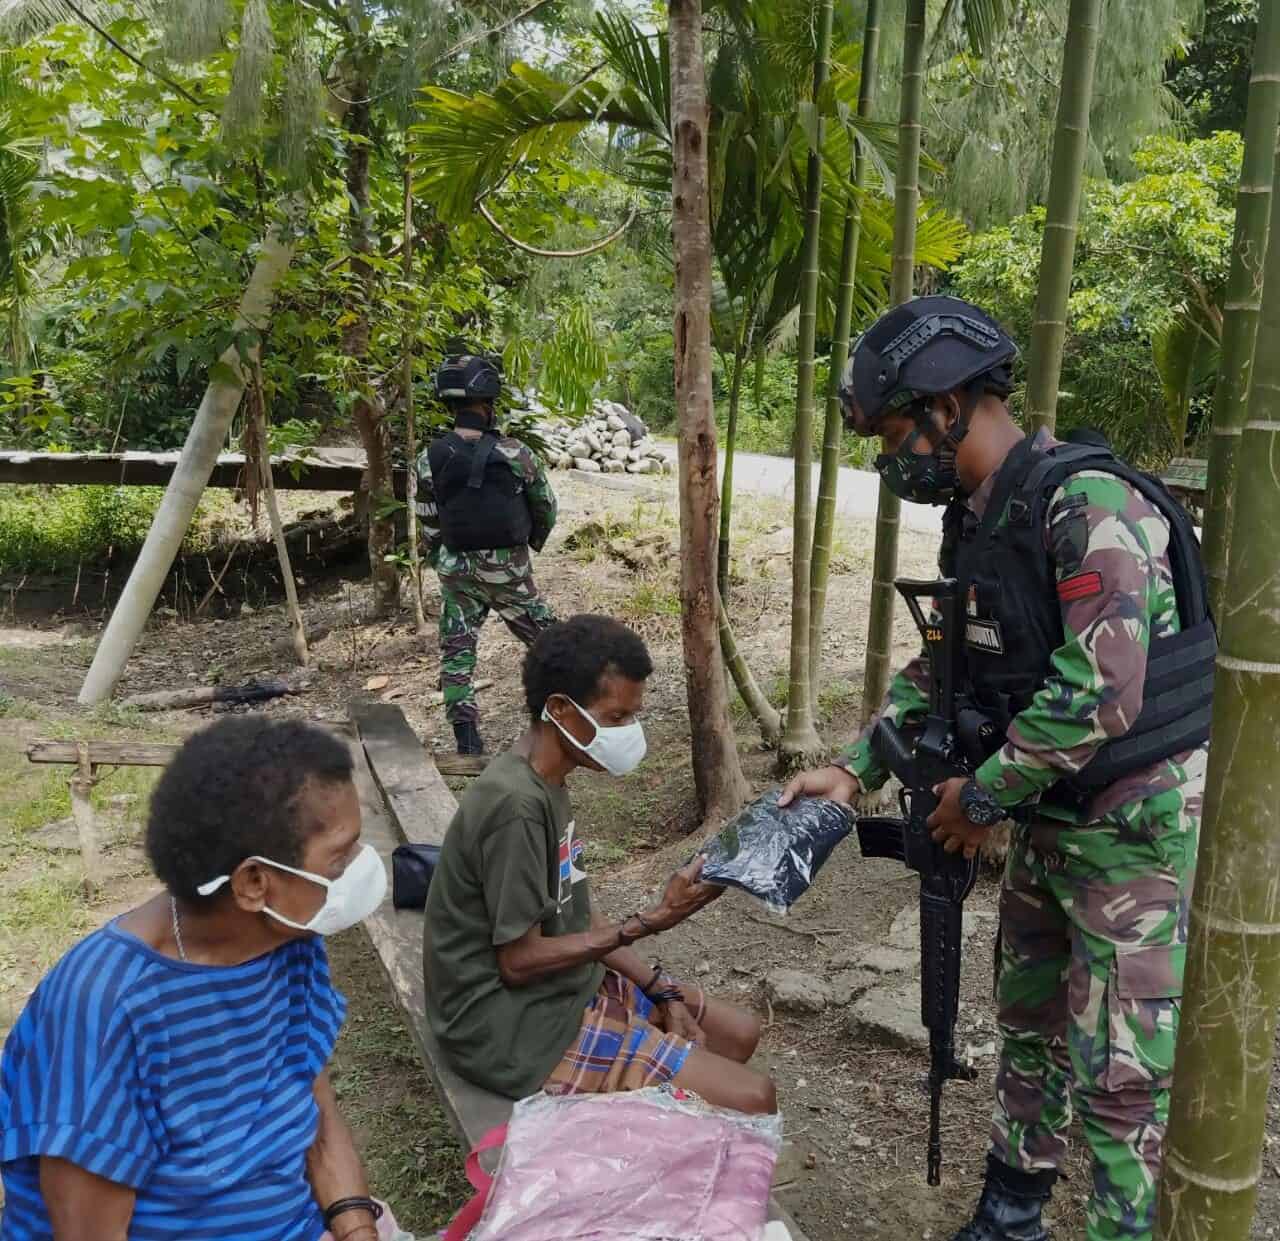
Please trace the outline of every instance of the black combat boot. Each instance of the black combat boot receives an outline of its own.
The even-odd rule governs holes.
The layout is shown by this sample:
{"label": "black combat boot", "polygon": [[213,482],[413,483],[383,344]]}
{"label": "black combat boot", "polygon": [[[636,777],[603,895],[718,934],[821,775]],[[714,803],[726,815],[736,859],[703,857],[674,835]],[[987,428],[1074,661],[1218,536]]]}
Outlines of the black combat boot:
{"label": "black combat boot", "polygon": [[476,723],[469,721],[453,724],[457,746],[457,754],[462,755],[483,755],[485,750],[483,741],[479,733]]}
{"label": "black combat boot", "polygon": [[986,1182],[973,1220],[953,1237],[951,1241],[1050,1241],[1050,1235],[1042,1223],[1041,1215],[1058,1174],[1052,1169],[1033,1172],[1024,1172],[1009,1167],[988,1155]]}

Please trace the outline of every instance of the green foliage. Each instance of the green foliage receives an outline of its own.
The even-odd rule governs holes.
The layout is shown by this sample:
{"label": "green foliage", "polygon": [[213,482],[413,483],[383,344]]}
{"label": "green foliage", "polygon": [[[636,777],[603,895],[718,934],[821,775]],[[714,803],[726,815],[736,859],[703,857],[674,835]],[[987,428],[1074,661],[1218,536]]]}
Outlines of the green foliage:
{"label": "green foliage", "polygon": [[157,488],[91,486],[83,487],[17,487],[0,489],[0,573],[53,573],[76,569],[78,565],[98,562],[112,555],[130,556],[140,548],[164,492]]}
{"label": "green foliage", "polygon": [[[1204,398],[1211,390],[1234,223],[1234,198],[1243,147],[1237,134],[1221,133],[1188,143],[1165,137],[1148,140],[1133,156],[1141,177],[1129,183],[1089,182],[1082,207],[1059,414],[1063,427],[1087,425],[1104,429],[1123,452],[1153,464],[1177,452],[1203,429]],[[949,274],[954,291],[990,308],[1023,340],[1028,338],[1034,308],[1044,212],[1040,208],[973,239],[964,260]]]}
{"label": "green foliage", "polygon": [[1203,28],[1169,63],[1166,75],[1166,87],[1186,110],[1188,118],[1203,137],[1223,128],[1242,132],[1246,116],[1254,43],[1257,31],[1258,0],[1206,0]]}
{"label": "green foliage", "polygon": [[[976,11],[989,6],[947,0],[932,34],[926,126],[929,150],[947,169],[946,181],[933,191],[977,230],[1006,221],[1046,198],[1069,0],[1008,0],[982,15]],[[1173,131],[1180,118],[1180,103],[1164,83],[1166,60],[1181,53],[1190,34],[1200,28],[1205,0],[1117,0],[1104,6],[1090,123],[1088,171],[1095,177],[1133,175],[1132,152],[1151,135]],[[890,0],[876,115],[896,116],[901,54],[901,2]]]}

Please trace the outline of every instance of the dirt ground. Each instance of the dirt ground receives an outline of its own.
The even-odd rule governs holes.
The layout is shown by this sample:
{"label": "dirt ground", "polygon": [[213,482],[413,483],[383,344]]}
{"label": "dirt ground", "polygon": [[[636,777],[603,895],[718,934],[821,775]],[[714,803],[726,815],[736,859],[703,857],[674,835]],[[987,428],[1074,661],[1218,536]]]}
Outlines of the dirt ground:
{"label": "dirt ground", "polygon": [[[975,1062],[976,1080],[948,1084],[944,1102],[944,1184],[931,1190],[923,1180],[927,1106],[924,1055],[875,1045],[849,1032],[844,1007],[798,1018],[770,1010],[762,978],[780,966],[828,977],[852,950],[883,940],[894,917],[916,900],[914,880],[895,863],[861,860],[855,845],[845,844],[789,918],[776,920],[746,898],[731,894],[652,948],[675,973],[760,1012],[767,1024],[758,1062],[778,1079],[789,1143],[779,1170],[779,1194],[813,1241],[948,1238],[976,1199],[985,1151],[997,1038],[990,995],[996,879],[986,875],[966,908],[979,926],[966,948],[958,1047]],[[638,492],[615,491],[575,476],[555,475],[561,521],[537,567],[537,577],[556,612],[608,611],[628,621],[647,637],[656,668],[645,706],[650,757],[626,779],[574,778],[575,813],[600,903],[617,915],[641,906],[697,841],[680,647],[674,491],[668,480],[646,479]],[[37,734],[175,739],[211,717],[202,710],[143,716],[120,707],[86,714],[73,701],[93,646],[84,618],[51,618],[42,629],[0,629],[0,1035],[41,973],[74,939],[138,899],[151,886],[137,838],[150,776],[134,768],[108,776],[95,795],[113,828],[108,893],[91,906],[78,896],[74,854],[49,852],[34,842],[40,826],[68,815],[63,772],[26,765],[21,748]],[[466,1195],[460,1156],[363,936],[353,931],[333,942],[334,975],[350,998],[350,1017],[335,1059],[338,1089],[379,1192],[391,1197],[404,1224],[421,1235],[442,1223]],[[304,601],[314,660],[306,693],[258,709],[333,721],[344,719],[352,696],[369,693],[398,703],[428,744],[447,751],[453,743],[440,709],[430,705],[440,666],[434,635],[417,636],[407,612],[394,623],[370,621],[365,583],[333,579],[310,583]],[[274,605],[230,619],[189,624],[159,617],[126,672],[120,694],[289,672],[290,642],[282,608]],[[736,505],[734,619],[739,643],[775,704],[785,689],[790,587],[790,512],[779,503],[755,496]],[[851,734],[859,710],[872,540],[870,523],[848,523],[836,535],[820,704],[824,735],[834,744]],[[496,683],[481,694],[482,729],[492,750],[507,745],[524,726],[518,671],[522,648],[498,623],[490,623],[481,640],[479,675]],[[1265,1175],[1253,1240],[1280,1236],[1280,1081],[1273,1089]],[[1088,1165],[1076,1140],[1070,1176],[1053,1203],[1056,1238],[1080,1238]],[[738,737],[748,775],[757,790],[775,782],[773,763],[746,714],[738,712]],[[931,575],[936,548],[931,538],[903,531],[902,573]],[[914,646],[914,628],[899,608],[895,655],[904,659]]]}

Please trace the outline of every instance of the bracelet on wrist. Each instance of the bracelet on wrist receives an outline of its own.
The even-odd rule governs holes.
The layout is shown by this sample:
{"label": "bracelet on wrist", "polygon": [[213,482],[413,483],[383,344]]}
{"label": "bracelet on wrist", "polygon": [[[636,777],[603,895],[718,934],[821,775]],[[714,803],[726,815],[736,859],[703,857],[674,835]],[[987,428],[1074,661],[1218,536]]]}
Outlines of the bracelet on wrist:
{"label": "bracelet on wrist", "polygon": [[383,1214],[383,1207],[371,1197],[358,1195],[341,1198],[334,1202],[324,1211],[323,1218],[326,1228],[332,1231],[333,1220],[346,1213],[358,1210],[363,1210],[371,1213],[375,1223]]}
{"label": "bracelet on wrist", "polygon": [[641,992],[647,996],[652,992],[656,985],[664,976],[663,968],[660,962],[655,962],[653,974],[644,985],[640,988]]}

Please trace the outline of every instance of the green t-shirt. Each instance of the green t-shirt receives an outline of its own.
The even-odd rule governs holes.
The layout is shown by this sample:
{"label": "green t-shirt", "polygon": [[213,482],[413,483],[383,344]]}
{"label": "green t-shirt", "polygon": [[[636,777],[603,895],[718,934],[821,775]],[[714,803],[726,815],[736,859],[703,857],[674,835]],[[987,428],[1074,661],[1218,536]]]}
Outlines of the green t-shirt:
{"label": "green t-shirt", "polygon": [[591,926],[589,882],[578,864],[583,844],[576,839],[568,792],[544,782],[521,756],[509,753],[496,757],[466,793],[448,830],[429,891],[426,907],[424,957],[427,1016],[435,1036],[455,1069],[471,1081],[513,1098],[536,1092],[577,1035],[586,1005],[598,989],[604,972],[600,963],[588,962],[516,989],[503,984],[495,948],[518,939],[537,923],[546,937],[585,931]]}

